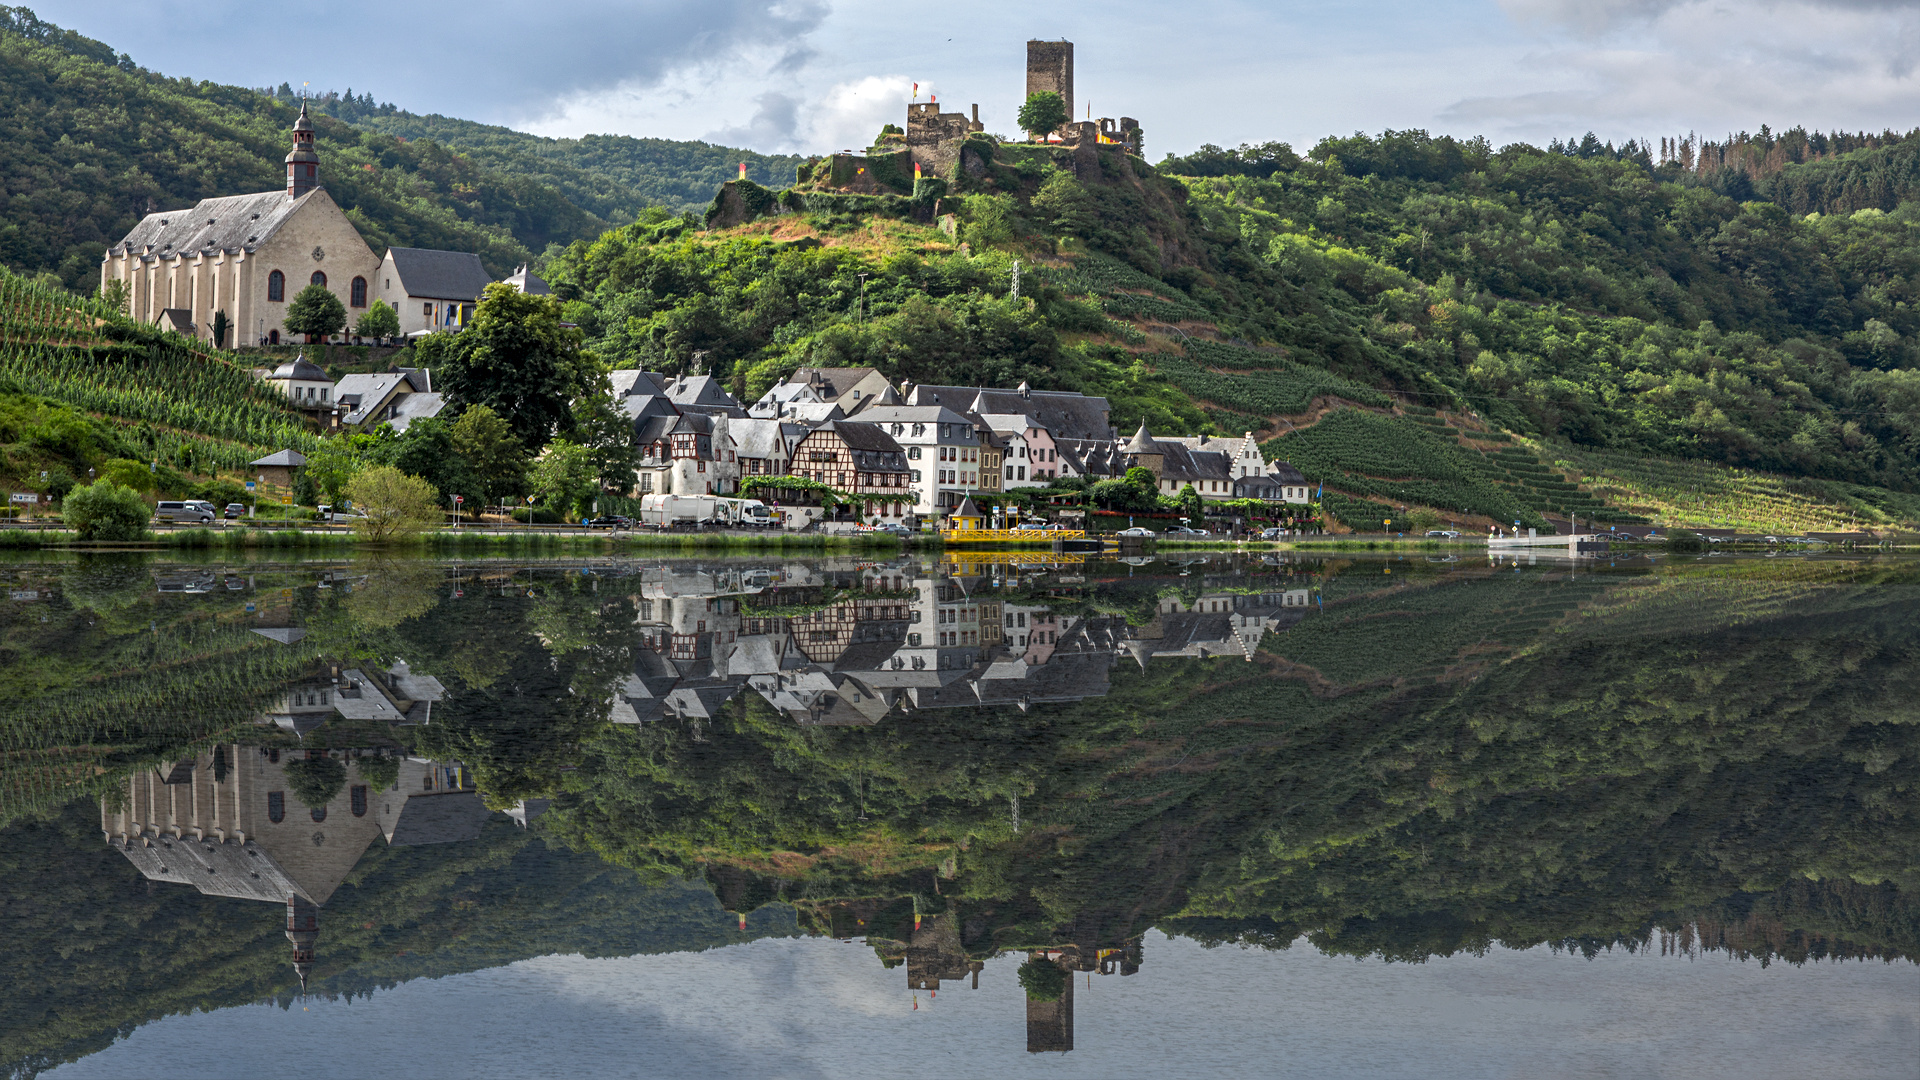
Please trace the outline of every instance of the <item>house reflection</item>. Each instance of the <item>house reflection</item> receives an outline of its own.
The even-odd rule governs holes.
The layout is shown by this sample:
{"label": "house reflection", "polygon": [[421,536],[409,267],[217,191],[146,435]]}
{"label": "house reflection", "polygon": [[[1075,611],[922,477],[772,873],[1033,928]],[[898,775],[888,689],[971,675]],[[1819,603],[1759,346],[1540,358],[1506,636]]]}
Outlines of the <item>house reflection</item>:
{"label": "house reflection", "polygon": [[739,692],[749,688],[800,725],[871,725],[892,714],[939,708],[1002,706],[1020,708],[1106,696],[1112,665],[1124,656],[1143,666],[1156,657],[1252,657],[1266,633],[1288,630],[1313,610],[1308,588],[1249,591],[1244,577],[1203,583],[1198,596],[1160,598],[1149,620],[1132,626],[1124,616],[1086,613],[1073,602],[1057,603],[1031,590],[1008,590],[1003,576],[982,572],[947,574],[914,565],[886,565],[838,571],[804,567],[755,571],[674,568],[642,571],[642,589],[635,601],[638,650],[633,671],[622,679],[610,707],[613,722],[630,724],[669,720],[702,723]]}

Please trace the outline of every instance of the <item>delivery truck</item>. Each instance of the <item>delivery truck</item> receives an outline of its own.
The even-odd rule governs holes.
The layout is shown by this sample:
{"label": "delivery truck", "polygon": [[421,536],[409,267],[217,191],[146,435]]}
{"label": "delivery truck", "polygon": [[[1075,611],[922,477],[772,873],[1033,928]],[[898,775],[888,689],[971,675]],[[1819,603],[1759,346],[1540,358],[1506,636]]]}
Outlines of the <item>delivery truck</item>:
{"label": "delivery truck", "polygon": [[722,528],[737,527],[754,528],[769,527],[776,523],[772,514],[761,500],[704,495],[647,494],[642,497],[639,520],[642,525],[657,528]]}

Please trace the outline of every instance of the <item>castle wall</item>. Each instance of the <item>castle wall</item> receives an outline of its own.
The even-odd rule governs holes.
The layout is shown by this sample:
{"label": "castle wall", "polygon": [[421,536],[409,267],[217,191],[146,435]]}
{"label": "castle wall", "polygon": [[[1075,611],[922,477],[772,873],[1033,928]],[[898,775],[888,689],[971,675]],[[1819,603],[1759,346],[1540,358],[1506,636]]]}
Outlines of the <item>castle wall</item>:
{"label": "castle wall", "polygon": [[1027,44],[1026,97],[1043,92],[1052,92],[1060,95],[1070,119],[1075,115],[1075,102],[1073,90],[1073,43],[1066,41],[1049,41],[1029,40]]}
{"label": "castle wall", "polygon": [[906,141],[912,162],[920,165],[925,176],[946,178],[957,164],[960,145],[968,135],[982,130],[981,123],[963,113],[942,113],[933,103],[914,103],[909,106],[906,129]]}

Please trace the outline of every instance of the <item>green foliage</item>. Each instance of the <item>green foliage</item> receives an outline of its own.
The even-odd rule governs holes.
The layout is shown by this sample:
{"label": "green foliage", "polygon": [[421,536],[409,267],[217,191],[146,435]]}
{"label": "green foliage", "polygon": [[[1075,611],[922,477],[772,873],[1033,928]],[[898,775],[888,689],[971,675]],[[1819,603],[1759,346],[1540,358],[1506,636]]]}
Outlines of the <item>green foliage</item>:
{"label": "green foliage", "polygon": [[94,483],[74,489],[63,503],[63,516],[65,523],[75,528],[82,541],[127,541],[144,539],[151,511],[137,491],[102,477]]}
{"label": "green foliage", "polygon": [[357,474],[345,489],[356,510],[366,515],[355,520],[356,529],[367,539],[374,542],[385,542],[412,538],[441,521],[440,493],[424,480],[405,474],[393,467],[376,465]]}
{"label": "green foliage", "polygon": [[1021,129],[1037,136],[1045,135],[1054,131],[1068,122],[1070,118],[1064,100],[1057,94],[1047,90],[1029,95],[1016,114],[1016,121]]}
{"label": "green foliage", "polygon": [[531,493],[564,520],[576,521],[585,516],[599,488],[590,448],[559,438],[549,445],[541,457],[533,463],[530,477]]}
{"label": "green foliage", "polygon": [[467,474],[477,486],[476,494],[482,495],[490,505],[520,492],[526,485],[528,463],[526,449],[506,420],[485,405],[476,405],[462,412],[449,433],[452,447],[466,465]]}
{"label": "green foliage", "polygon": [[324,754],[311,753],[285,763],[284,769],[291,792],[303,806],[311,808],[323,807],[337,797],[344,788],[347,780],[346,768],[340,760]]}
{"label": "green foliage", "polygon": [[1067,974],[1059,964],[1042,958],[1030,958],[1019,966],[1017,979],[1029,1000],[1047,1002],[1059,1000],[1067,990]]}
{"label": "green foliage", "polygon": [[487,287],[470,323],[458,333],[430,334],[415,345],[416,361],[431,367],[450,404],[461,409],[484,405],[505,421],[521,444],[533,451],[543,447],[559,428],[571,425],[571,401],[591,386],[597,373],[590,358],[581,351],[581,331],[562,325],[562,304],[557,297],[525,294],[502,282]]}
{"label": "green foliage", "polygon": [[399,333],[400,325],[397,313],[384,300],[375,298],[355,324],[354,331],[359,336],[379,340],[393,337]]}
{"label": "green foliage", "polygon": [[1030,204],[1034,213],[1054,232],[1077,236],[1089,233],[1095,222],[1094,204],[1086,189],[1068,170],[1056,170],[1032,197]]}
{"label": "green foliage", "polygon": [[346,326],[347,318],[345,306],[327,287],[316,282],[303,288],[288,305],[284,321],[286,329],[291,333],[308,335],[309,339],[324,338],[339,332]]}
{"label": "green foliage", "polygon": [[399,773],[399,757],[383,755],[360,756],[353,760],[357,776],[368,785],[371,791],[376,793],[388,790],[396,786]]}
{"label": "green foliage", "polygon": [[[213,343],[216,349],[226,348],[226,342],[231,330],[231,322],[228,317],[226,311],[222,309],[215,312],[211,325],[211,331]],[[116,280],[113,284],[125,284]]]}

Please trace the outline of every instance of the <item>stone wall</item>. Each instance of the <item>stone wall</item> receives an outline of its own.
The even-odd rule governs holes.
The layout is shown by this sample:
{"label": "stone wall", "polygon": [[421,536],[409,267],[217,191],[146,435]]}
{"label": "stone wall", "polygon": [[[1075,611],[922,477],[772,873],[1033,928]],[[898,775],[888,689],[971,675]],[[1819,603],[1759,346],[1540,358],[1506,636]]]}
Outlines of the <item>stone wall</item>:
{"label": "stone wall", "polygon": [[1074,116],[1073,67],[1073,44],[1068,41],[1050,41],[1028,40],[1027,45],[1026,92],[1024,100],[1037,93],[1052,92],[1060,95],[1070,119]]}
{"label": "stone wall", "polygon": [[978,105],[973,106],[972,117],[964,113],[941,113],[935,103],[914,103],[909,106],[907,121],[906,143],[913,162],[919,164],[927,176],[946,177],[957,164],[961,144],[968,135],[984,130],[978,118]]}

